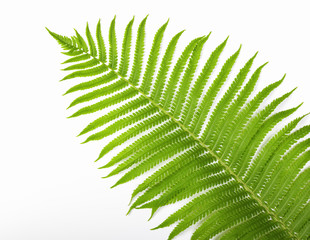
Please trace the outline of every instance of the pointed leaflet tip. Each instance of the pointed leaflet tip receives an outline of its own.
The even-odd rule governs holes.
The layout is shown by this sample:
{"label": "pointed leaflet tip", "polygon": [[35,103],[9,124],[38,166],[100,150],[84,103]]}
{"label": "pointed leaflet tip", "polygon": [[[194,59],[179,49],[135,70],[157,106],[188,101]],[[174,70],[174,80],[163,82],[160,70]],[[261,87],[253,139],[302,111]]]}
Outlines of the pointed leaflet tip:
{"label": "pointed leaflet tip", "polygon": [[100,167],[99,169],[102,169],[111,167],[113,165],[109,165],[111,164],[109,161],[108,163]]}
{"label": "pointed leaflet tip", "polygon": [[296,107],[295,108],[296,110],[302,106],[304,102],[302,102]]}
{"label": "pointed leaflet tip", "polygon": [[[81,142],[81,144],[85,144],[85,143],[89,142],[87,138],[85,141]],[[79,136],[78,134],[77,138]]]}
{"label": "pointed leaflet tip", "polygon": [[116,15],[115,15],[111,22],[110,27],[113,23],[115,26],[116,19]]}
{"label": "pointed leaflet tip", "polygon": [[300,118],[303,118],[309,115],[310,115],[310,112],[305,114]]}
{"label": "pointed leaflet tip", "polygon": [[297,88],[296,86],[294,89],[293,89],[289,92],[285,94],[283,94],[287,96],[287,97],[291,95]]}
{"label": "pointed leaflet tip", "polygon": [[[101,177],[103,179],[113,176],[113,174],[112,176],[110,172],[108,175]],[[114,185],[110,188],[115,187],[115,183]],[[101,167],[97,168],[99,169],[103,168]]]}
{"label": "pointed leaflet tip", "polygon": [[118,184],[119,183],[115,183],[114,185],[110,187],[111,189],[115,188]]}
{"label": "pointed leaflet tip", "polygon": [[53,38],[57,39],[56,36],[57,34],[53,32],[46,27],[45,28]]}
{"label": "pointed leaflet tip", "polygon": [[290,93],[293,93],[297,88],[296,86]]}
{"label": "pointed leaflet tip", "polygon": [[128,206],[130,206],[133,200],[134,196],[132,195],[130,200]]}
{"label": "pointed leaflet tip", "polygon": [[100,17],[97,24],[97,26],[100,26],[101,22],[101,21]]}
{"label": "pointed leaflet tip", "polygon": [[257,56],[259,52],[257,51],[252,58],[253,58],[253,59],[257,57],[255,56]]}
{"label": "pointed leaflet tip", "polygon": [[83,129],[77,136],[78,137],[86,133],[86,131],[85,133]]}
{"label": "pointed leaflet tip", "polygon": [[172,224],[167,224],[165,220],[164,222],[161,223],[157,226],[151,229],[152,230],[157,230],[158,229],[167,227],[171,225]]}
{"label": "pointed leaflet tip", "polygon": [[157,209],[158,208],[152,208],[151,216],[149,217],[148,221],[150,221],[154,215]]}
{"label": "pointed leaflet tip", "polygon": [[241,43],[238,49],[231,57],[231,58],[235,58],[239,56],[241,49],[242,46]]}
{"label": "pointed leaflet tip", "polygon": [[211,32],[207,35],[202,37],[201,40],[201,41],[206,42],[209,38],[211,34]]}
{"label": "pointed leaflet tip", "polygon": [[92,135],[88,137],[83,143],[87,143],[88,142],[93,141],[92,136]]}
{"label": "pointed leaflet tip", "polygon": [[100,158],[101,160],[101,156],[100,156],[93,162],[97,162]]}
{"label": "pointed leaflet tip", "polygon": [[168,25],[169,19],[161,26],[160,30],[161,28],[166,29],[167,25]]}
{"label": "pointed leaflet tip", "polygon": [[[295,112],[297,109],[298,111],[298,109],[303,103],[303,102],[297,106],[287,110],[288,111],[290,111]],[[299,117],[299,119],[302,119],[302,117]]]}
{"label": "pointed leaflet tip", "polygon": [[223,48],[226,46],[229,36],[218,46],[220,47],[221,46]]}
{"label": "pointed leaflet tip", "polygon": [[260,70],[268,64],[270,62],[266,62],[259,67]]}
{"label": "pointed leaflet tip", "polygon": [[70,89],[69,89],[64,93],[61,95],[64,96],[70,93],[75,92]]}
{"label": "pointed leaflet tip", "polygon": [[145,15],[147,16],[141,21],[144,22],[148,19],[149,14]]}
{"label": "pointed leaflet tip", "polygon": [[[103,169],[104,167],[103,165],[102,167],[98,167],[97,169]],[[104,178],[106,177],[101,177]],[[94,162],[96,162],[95,160]]]}
{"label": "pointed leaflet tip", "polygon": [[149,230],[156,230],[160,228],[161,228],[159,224],[158,226],[151,229]]}
{"label": "pointed leaflet tip", "polygon": [[196,46],[199,44],[205,45],[204,44],[208,39],[210,35],[210,32],[207,36],[203,35],[205,36],[200,37],[198,43],[197,42]]}
{"label": "pointed leaflet tip", "polygon": [[[105,179],[111,176],[109,174],[100,178]],[[101,167],[100,167],[97,169],[101,169]],[[114,185],[113,184],[113,186],[114,186]],[[111,186],[111,188],[112,188],[112,187]]]}
{"label": "pointed leaflet tip", "polygon": [[126,216],[128,216],[132,210],[134,208],[129,208],[129,209],[126,214]]}
{"label": "pointed leaflet tip", "polygon": [[279,82],[281,84],[284,80],[286,76],[286,74],[284,74],[282,78],[278,81],[276,82]]}
{"label": "pointed leaflet tip", "polygon": [[133,17],[129,22],[129,24],[133,24],[135,17]]}
{"label": "pointed leaflet tip", "polygon": [[45,28],[49,33],[55,40],[60,40],[57,38],[57,34],[53,32],[46,27]]}
{"label": "pointed leaflet tip", "polygon": [[242,44],[240,44],[238,51],[239,53],[242,47]]}

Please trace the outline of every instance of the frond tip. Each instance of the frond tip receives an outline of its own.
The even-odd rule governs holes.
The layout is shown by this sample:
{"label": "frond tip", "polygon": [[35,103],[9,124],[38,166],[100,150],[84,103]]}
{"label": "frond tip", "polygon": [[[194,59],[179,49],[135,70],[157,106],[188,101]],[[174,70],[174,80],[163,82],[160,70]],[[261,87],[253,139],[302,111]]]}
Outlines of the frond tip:
{"label": "frond tip", "polygon": [[[101,116],[91,122],[80,132],[79,136],[88,134],[84,143],[101,140],[119,133],[112,141],[105,144],[96,161],[100,160],[119,145],[124,147],[99,169],[115,167],[105,178],[124,173],[111,188],[128,182],[150,171],[152,172],[132,193],[128,215],[133,209],[148,208],[152,211],[150,219],[159,208],[186,199],[191,200],[152,230],[175,225],[168,239],[172,239],[192,225],[198,225],[191,239],[196,240],[210,239],[217,236],[221,239],[310,239],[310,206],[309,202],[310,184],[309,180],[310,172],[309,164],[310,156],[310,125],[299,127],[300,122],[306,115],[292,120],[285,126],[279,127],[282,121],[292,115],[301,106],[276,112],[277,107],[292,94],[293,90],[273,100],[268,104],[263,104],[269,96],[283,81],[285,77],[267,86],[256,94],[254,90],[266,62],[250,74],[257,52],[250,58],[231,81],[230,76],[241,50],[241,46],[225,62],[217,73],[216,67],[229,38],[215,48],[203,66],[202,70],[198,71],[204,46],[211,35],[196,38],[187,44],[180,56],[175,56],[178,43],[184,31],[178,33],[164,46],[163,41],[169,20],[161,26],[155,34],[150,52],[145,51],[145,29],[148,16],[142,20],[137,29],[135,45],[132,41],[134,18],[127,24],[120,49],[118,45],[116,30],[116,17],[110,23],[107,42],[103,40],[100,19],[97,24],[94,38],[87,22],[86,27],[86,41],[75,29],[75,36],[68,37],[57,34],[46,28],[50,34],[61,46],[69,58],[62,63],[67,65],[63,70],[70,71],[61,81],[80,78],[80,82],[68,89],[64,95],[75,92],[81,93],[67,108],[77,109],[69,118],[97,112]],[[221,94],[223,87],[228,84],[225,94]],[[107,113],[106,109],[112,106],[112,110]]]}

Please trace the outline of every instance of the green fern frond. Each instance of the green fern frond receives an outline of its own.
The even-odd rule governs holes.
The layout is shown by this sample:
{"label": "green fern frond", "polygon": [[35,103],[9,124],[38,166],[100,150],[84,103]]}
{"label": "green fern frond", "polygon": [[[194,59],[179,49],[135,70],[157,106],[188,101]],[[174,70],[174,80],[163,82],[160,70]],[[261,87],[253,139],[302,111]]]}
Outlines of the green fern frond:
{"label": "green fern frond", "polygon": [[[149,171],[153,171],[132,193],[130,207],[128,213],[134,209],[149,208],[152,212],[151,217],[159,208],[186,199],[190,200],[154,229],[176,225],[167,239],[172,239],[186,229],[197,224],[191,240],[210,239],[216,236],[223,239],[310,239],[310,209],[309,200],[310,188],[308,163],[310,159],[310,125],[298,127],[299,123],[306,115],[292,120],[269,138],[270,133],[285,119],[291,116],[300,106],[276,112],[277,107],[293,93],[294,89],[264,105],[267,98],[283,81],[285,77],[267,86],[252,97],[256,85],[266,62],[250,74],[257,52],[245,63],[221,97],[220,93],[225,84],[229,84],[231,72],[241,51],[241,46],[225,62],[212,79],[220,57],[227,43],[228,37],[210,54],[199,73],[198,68],[204,47],[211,34],[196,38],[189,43],[178,57],[175,56],[177,45],[184,31],[178,33],[163,47],[164,35],[168,25],[168,21],[161,26],[155,34],[149,53],[145,51],[145,30],[147,17],[142,20],[138,27],[134,47],[132,41],[134,18],[127,25],[124,33],[121,48],[117,47],[116,18],[114,17],[109,28],[108,48],[102,36],[100,19],[97,24],[95,38],[86,24],[86,40],[75,30],[76,35],[71,37],[62,36],[47,29],[50,34],[60,44],[69,58],[62,63],[68,65],[63,70],[72,71],[61,80],[77,78],[81,79],[64,93],[82,92],[68,106],[77,110],[69,117],[76,117],[97,112],[112,106],[112,110],[89,123],[78,135],[88,134],[84,142],[97,141],[116,133],[120,133],[102,148],[96,162],[119,145],[130,142],[100,168],[115,167],[106,177],[124,173],[112,187],[128,182]],[[209,87],[205,91],[205,86],[209,83]]]}

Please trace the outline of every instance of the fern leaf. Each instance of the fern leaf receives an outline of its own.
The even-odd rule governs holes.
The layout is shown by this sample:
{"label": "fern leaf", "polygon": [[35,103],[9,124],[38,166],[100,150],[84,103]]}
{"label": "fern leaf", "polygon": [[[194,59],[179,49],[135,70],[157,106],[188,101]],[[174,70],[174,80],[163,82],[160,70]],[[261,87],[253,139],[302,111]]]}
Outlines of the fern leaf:
{"label": "fern leaf", "polygon": [[[114,17],[110,25],[107,49],[102,35],[100,19],[97,25],[95,42],[88,25],[86,25],[86,40],[76,31],[76,36],[66,37],[47,30],[60,45],[68,59],[63,62],[66,66],[65,71],[72,71],[61,80],[80,78],[80,82],[74,84],[65,94],[76,92],[81,93],[71,102],[69,109],[84,105],[69,117],[76,117],[97,112],[99,116],[85,127],[79,135],[89,134],[84,142],[99,141],[110,135],[114,139],[104,145],[96,161],[100,160],[113,150],[117,153],[110,159],[106,159],[100,169],[114,167],[106,177],[123,174],[112,187],[126,183],[150,171],[149,176],[142,181],[133,192],[128,213],[134,209],[147,208],[151,210],[151,218],[159,208],[185,199],[189,200],[154,229],[175,225],[168,238],[172,239],[191,226],[197,225],[191,239],[196,240],[218,238],[223,239],[310,239],[309,203],[310,185],[309,179],[310,141],[310,125],[298,127],[306,115],[295,118],[283,127],[281,123],[296,112],[300,106],[276,112],[277,107],[293,93],[294,89],[271,101],[269,95],[284,81],[285,75],[280,80],[270,84],[256,94],[253,93],[266,62],[250,74],[257,52],[247,61],[231,81],[229,77],[241,51],[241,47],[227,59],[219,71],[215,71],[220,57],[228,41],[227,37],[210,55],[198,74],[197,70],[202,57],[204,45],[211,35],[196,38],[188,43],[179,56],[175,56],[176,48],[184,31],[178,33],[164,46],[163,41],[168,21],[161,26],[155,34],[150,51],[145,51],[145,29],[147,17],[142,20],[137,29],[135,46],[132,45],[134,18],[127,24],[123,37],[120,56],[119,57]],[[101,115],[101,110],[113,105],[113,110]],[[220,91],[226,83],[228,87],[223,95]],[[120,151],[115,148],[120,145],[124,146]]]}

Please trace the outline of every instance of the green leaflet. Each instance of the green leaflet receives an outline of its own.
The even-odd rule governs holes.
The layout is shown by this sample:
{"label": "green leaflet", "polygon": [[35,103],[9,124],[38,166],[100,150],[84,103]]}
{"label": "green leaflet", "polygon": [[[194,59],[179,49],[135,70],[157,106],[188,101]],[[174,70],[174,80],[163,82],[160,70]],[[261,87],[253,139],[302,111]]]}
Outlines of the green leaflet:
{"label": "green leaflet", "polygon": [[184,74],[183,78],[180,81],[180,85],[178,91],[177,89],[177,94],[175,94],[172,105],[175,106],[173,110],[173,114],[174,118],[178,119],[182,113],[182,109],[184,105],[188,91],[189,93],[190,84],[194,76],[194,74],[198,65],[198,61],[201,55],[202,49],[204,45],[208,38],[209,38],[210,34],[206,37],[202,38],[196,46],[192,54],[187,67]]}
{"label": "green leaflet", "polygon": [[[98,117],[87,125],[79,135],[87,135],[85,142],[98,141],[122,130],[112,141],[105,143],[96,161],[105,161],[101,168],[115,167],[106,177],[123,174],[112,187],[125,183],[149,171],[152,173],[133,192],[128,213],[134,209],[149,208],[152,212],[151,217],[159,208],[186,199],[191,199],[154,229],[175,225],[168,239],[172,239],[186,229],[196,224],[196,228],[192,236],[191,240],[210,239],[217,235],[221,239],[310,239],[310,210],[309,197],[310,191],[309,168],[304,169],[310,159],[310,126],[299,127],[300,122],[305,116],[293,119],[269,138],[268,134],[286,118],[291,116],[301,106],[276,112],[277,107],[292,94],[293,90],[265,104],[269,96],[283,81],[285,76],[279,81],[272,83],[256,94],[253,93],[261,72],[266,64],[262,65],[250,74],[257,53],[246,62],[231,82],[229,76],[241,51],[241,47],[227,59],[213,77],[220,56],[227,44],[228,39],[222,42],[210,55],[205,63],[201,63],[202,49],[211,35],[199,37],[188,43],[179,56],[175,56],[177,45],[184,31],[179,32],[163,46],[168,21],[158,29],[153,39],[150,52],[145,51],[146,25],[147,17],[139,23],[133,47],[134,19],[129,22],[125,30],[121,48],[117,44],[115,17],[110,24],[108,41],[103,40],[100,21],[98,21],[95,38],[86,24],[86,40],[76,31],[76,36],[68,37],[48,31],[62,47],[69,60],[64,61],[66,71],[72,71],[61,80],[80,79],[64,94],[73,93],[79,94],[72,102],[69,107],[76,110],[70,117],[76,117],[96,112],[100,115],[101,110],[113,105],[113,110]],[[101,159],[111,151],[116,151],[116,147],[130,141],[132,143],[117,152],[112,159]],[[229,83],[229,87],[223,95],[219,97],[222,87]],[[199,63],[203,66],[201,72],[196,75]],[[211,85],[204,91],[207,81]],[[117,49],[121,49],[119,57]],[[105,42],[109,43],[107,48]]]}
{"label": "green leaflet", "polygon": [[160,47],[164,32],[167,26],[168,22],[166,22],[157,32],[155,35],[152,47],[149,56],[147,63],[146,69],[142,80],[141,87],[140,87],[145,94],[148,95],[150,88],[152,84],[152,81],[159,54]]}
{"label": "green leaflet", "polygon": [[109,33],[109,43],[110,47],[109,52],[109,67],[112,69],[116,69],[116,68],[118,64],[117,42],[116,38],[115,25],[115,21],[116,17],[115,16],[111,23]]}
{"label": "green leaflet", "polygon": [[94,57],[98,56],[97,55],[97,50],[92,36],[89,29],[88,23],[87,22],[86,31],[86,35],[90,49],[90,55],[92,55]]}
{"label": "green leaflet", "polygon": [[134,19],[132,19],[127,26],[125,31],[123,40],[122,49],[121,60],[120,65],[119,72],[121,76],[126,76],[129,67],[130,57],[131,44],[132,32],[132,27]]}
{"label": "green leaflet", "polygon": [[108,74],[104,75],[89,81],[83,82],[72,87],[64,94],[66,94],[81,90],[86,90],[109,82],[118,78],[117,74],[113,72],[109,72]]}
{"label": "green leaflet", "polygon": [[[197,108],[199,99],[203,92],[203,88],[200,86],[205,86],[210,76],[217,64],[217,62],[226,44],[228,38],[214,50],[205,64],[203,69],[199,75],[199,76],[195,82],[193,87],[190,91],[189,98],[190,101],[186,101],[185,105],[185,109],[186,108],[190,109],[188,110],[184,121],[185,125],[188,125],[190,121],[192,116],[192,112]],[[186,106],[189,105],[188,107]]]}
{"label": "green leaflet", "polygon": [[147,17],[143,19],[143,20],[140,24],[138,30],[137,36],[136,43],[134,58],[133,65],[129,79],[129,81],[136,85],[138,84],[140,79],[142,68],[143,59],[144,53],[144,48],[145,42],[144,44],[145,36],[145,28]]}
{"label": "green leaflet", "polygon": [[165,82],[163,79],[166,79],[169,70],[171,65],[171,61],[173,57],[176,47],[178,41],[184,31],[181,31],[172,38],[167,48],[164,56],[161,63],[159,71],[154,84],[154,89],[152,92],[152,97],[155,101],[159,101],[161,94],[162,94]]}
{"label": "green leaflet", "polygon": [[102,37],[101,28],[101,24],[99,19],[97,26],[96,32],[96,36],[98,47],[99,57],[98,57],[101,62],[105,63],[106,61],[106,50],[103,38]]}

